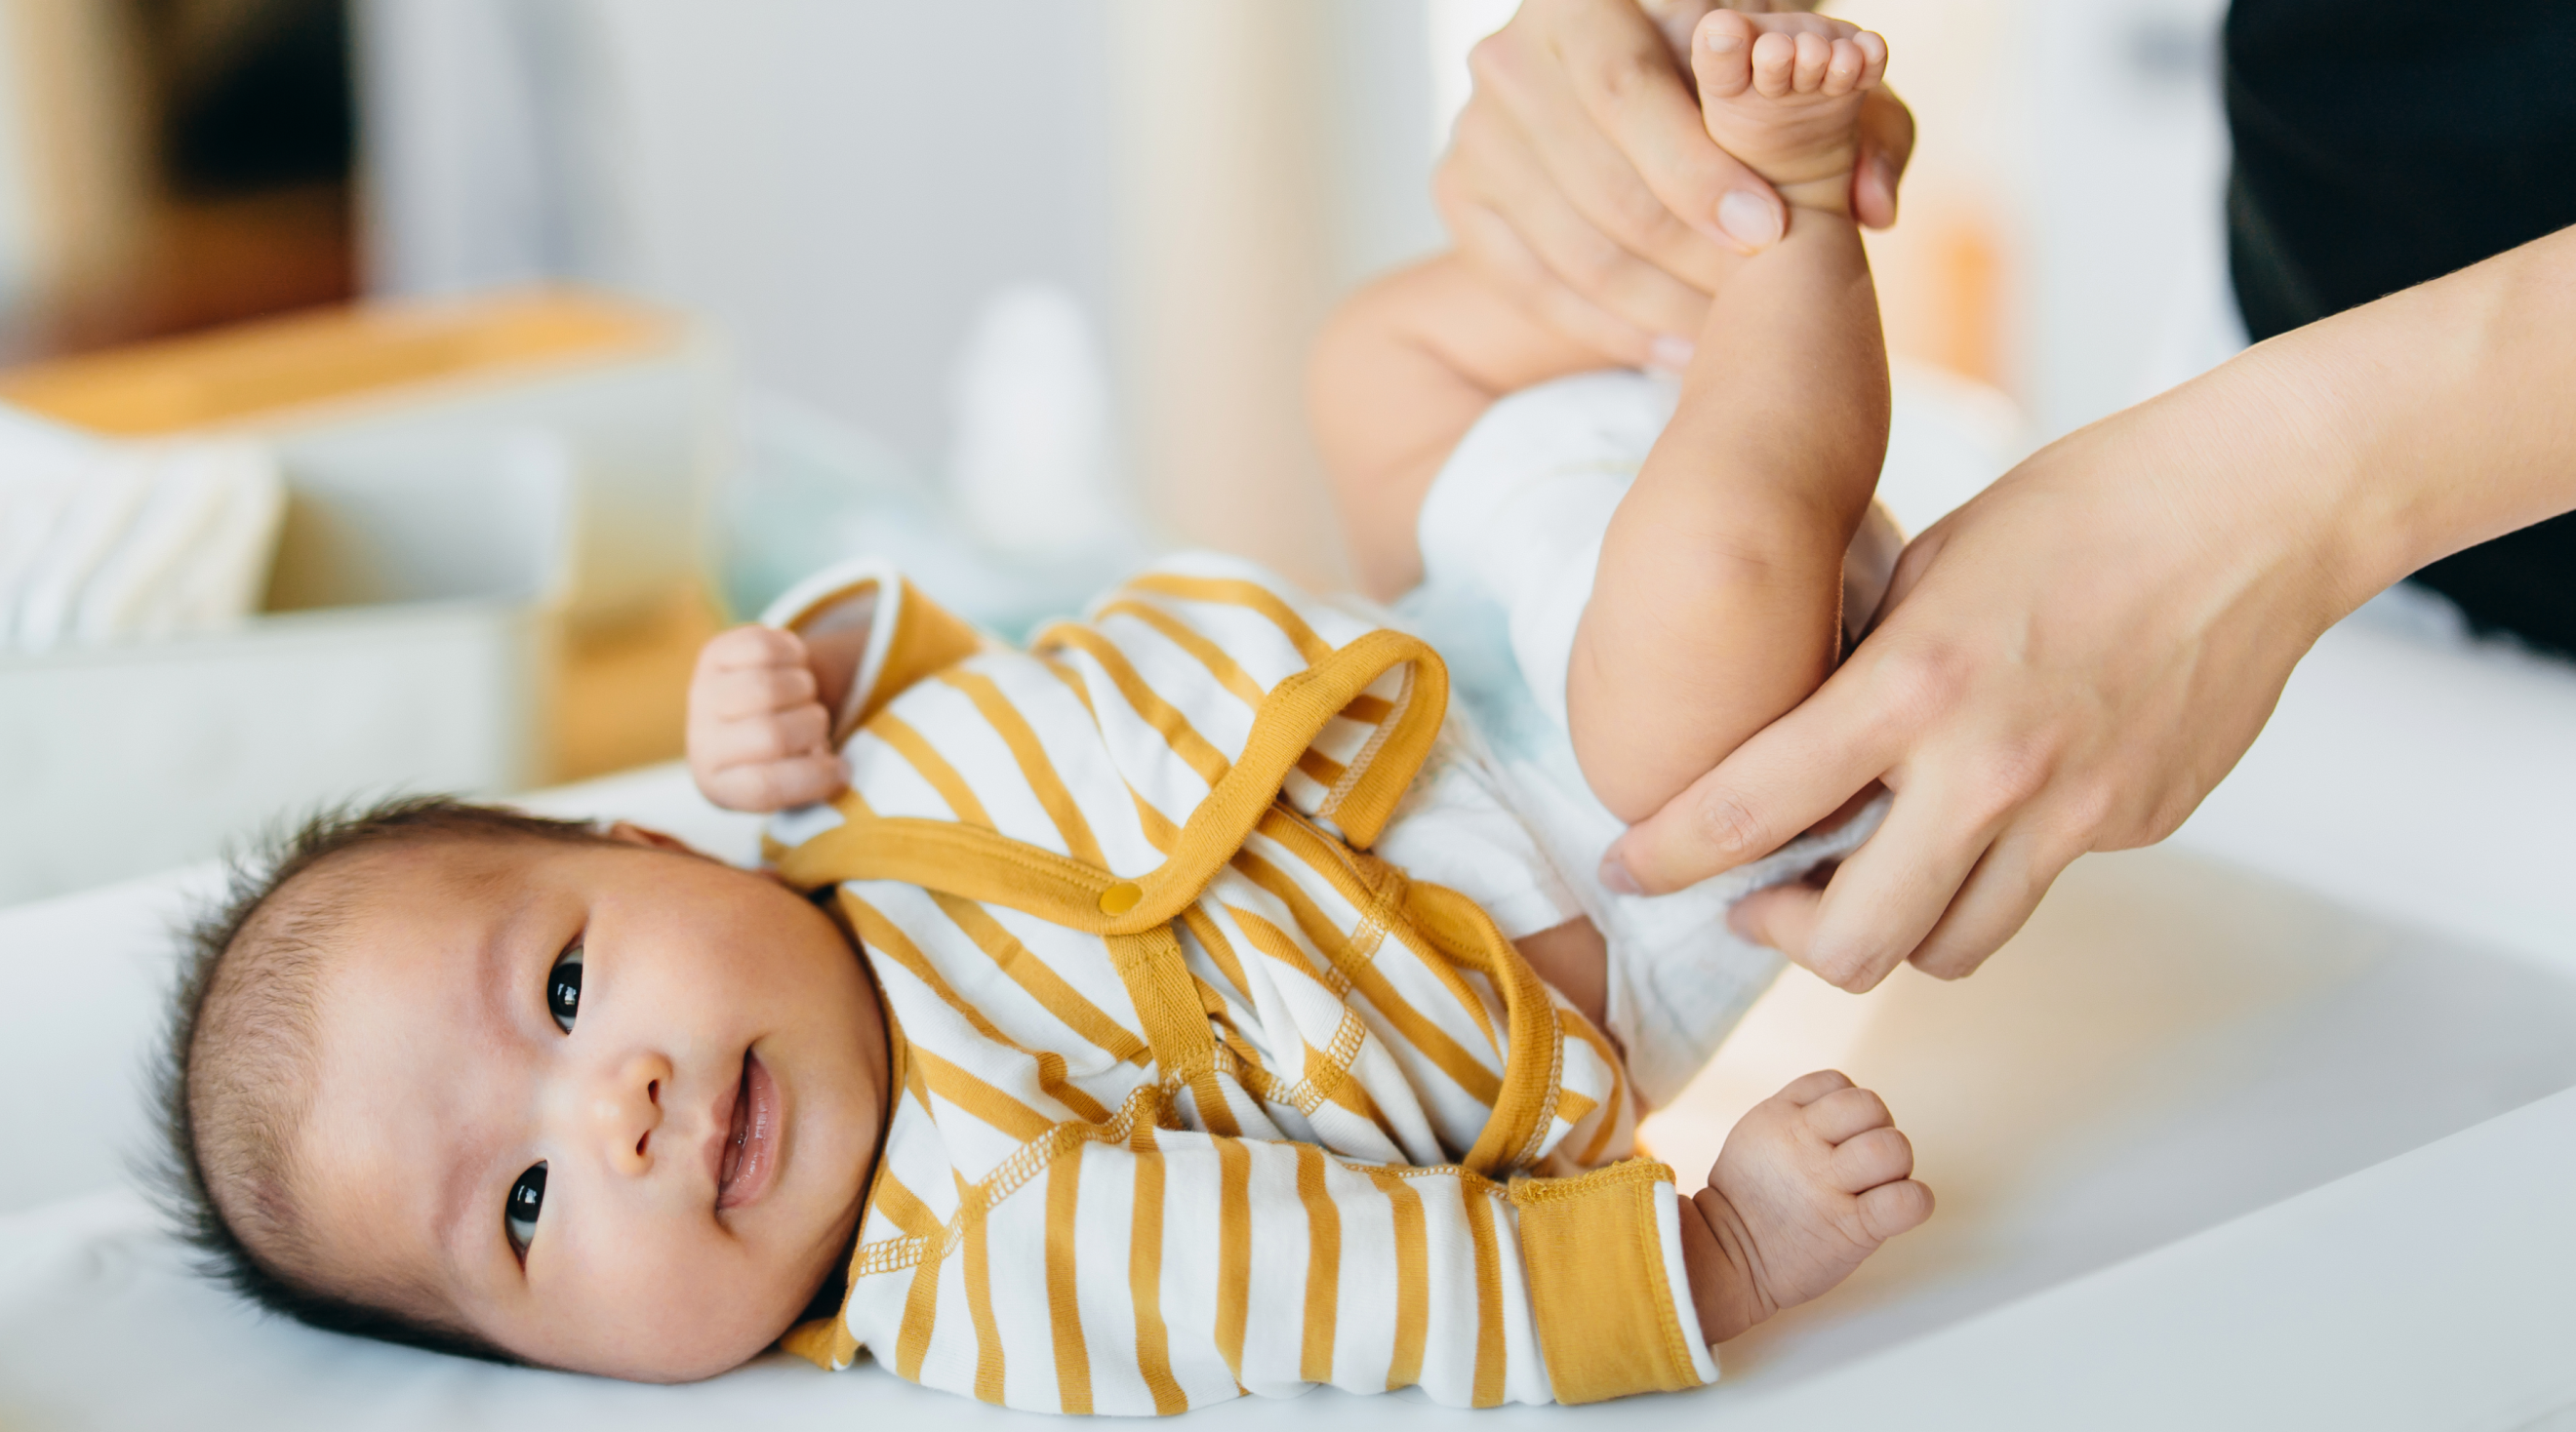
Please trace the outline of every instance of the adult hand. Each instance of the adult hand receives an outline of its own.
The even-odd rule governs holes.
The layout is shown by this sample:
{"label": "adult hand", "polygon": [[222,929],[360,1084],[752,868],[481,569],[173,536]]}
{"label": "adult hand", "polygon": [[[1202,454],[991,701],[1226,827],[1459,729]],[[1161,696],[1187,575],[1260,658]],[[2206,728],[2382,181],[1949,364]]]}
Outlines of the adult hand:
{"label": "adult hand", "polygon": [[1605,879],[1665,892],[1767,853],[1878,781],[1895,793],[1887,823],[1818,888],[1792,885],[1745,900],[1735,914],[1739,932],[1785,951],[1833,984],[1864,991],[1907,960],[1945,979],[1967,975],[2019,928],[2062,869],[2081,853],[2150,844],[2173,831],[2238,760],[2268,718],[2292,668],[2326,627],[2376,586],[2344,576],[2370,567],[2329,548],[2328,483],[2246,481],[2245,473],[2295,450],[2336,451],[2281,364],[2241,363],[2228,382],[2203,381],[2054,443],[1925,533],[1906,549],[1874,629],[1813,697],[1752,739],[1614,847]]}
{"label": "adult hand", "polygon": [[[1472,51],[1474,89],[1434,180],[1435,199],[1460,251],[1481,275],[1553,328],[1621,363],[1683,366],[1727,260],[1769,246],[1785,231],[1786,207],[1768,184],[1715,145],[1703,126],[1684,61],[1690,34],[1713,0],[1523,0],[1512,20]],[[1883,85],[1864,105],[1862,147],[1854,178],[1853,212],[1866,225],[1885,229],[1895,220],[1897,188],[1914,143],[1913,116]],[[1743,0],[1732,8],[1758,10],[1810,8],[1772,0]]]}

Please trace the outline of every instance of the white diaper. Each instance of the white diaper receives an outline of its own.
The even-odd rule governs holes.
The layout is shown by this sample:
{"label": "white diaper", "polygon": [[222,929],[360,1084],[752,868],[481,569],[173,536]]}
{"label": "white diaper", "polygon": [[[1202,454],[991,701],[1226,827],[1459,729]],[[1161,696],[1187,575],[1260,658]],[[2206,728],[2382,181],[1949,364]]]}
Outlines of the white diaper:
{"label": "white diaper", "polygon": [[1884,799],[1832,835],[1802,838],[1767,858],[1666,897],[1623,896],[1605,889],[1595,877],[1601,858],[1626,827],[1593,796],[1577,765],[1566,726],[1565,688],[1571,650],[1611,515],[1676,405],[1677,385],[1642,373],[1611,371],[1563,379],[1504,398],[1467,434],[1433,483],[1418,520],[1425,581],[1396,605],[1396,621],[1430,640],[1449,662],[1455,710],[1467,727],[1429,767],[1377,850],[1421,878],[1451,885],[1481,902],[1513,939],[1584,914],[1605,932],[1610,954],[1607,1016],[1640,1093],[1659,1105],[1680,1091],[1783,966],[1780,955],[1737,938],[1725,924],[1730,906],[1753,891],[1792,880],[1858,846],[1883,818]]}

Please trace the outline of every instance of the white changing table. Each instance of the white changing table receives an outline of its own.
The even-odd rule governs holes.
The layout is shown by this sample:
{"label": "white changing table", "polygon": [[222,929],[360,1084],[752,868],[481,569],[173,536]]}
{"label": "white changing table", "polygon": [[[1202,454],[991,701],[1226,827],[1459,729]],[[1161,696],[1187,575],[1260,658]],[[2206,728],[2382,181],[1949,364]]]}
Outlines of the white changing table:
{"label": "white changing table", "polygon": [[[2576,1398],[2576,1098],[2575,851],[2562,815],[2576,786],[2576,672],[2412,641],[2363,624],[2330,634],[2243,769],[2174,847],[2080,862],[2024,934],[1975,980],[1948,986],[1907,973],[1858,1000],[1792,974],[1648,1137],[1686,1175],[1705,1166],[1734,1111],[1799,1070],[1835,1064],[1884,1092],[1915,1143],[1942,1210],[1836,1292],[1723,1349],[1720,1387],[1587,1409],[1451,1413],[1405,1395],[1243,1402],[1192,1415],[1192,1425],[1480,1426],[1969,1427],[2521,1427],[2550,1425]],[[703,1385],[669,1390],[468,1364],[262,1321],[186,1275],[120,1177],[118,1157],[150,1133],[132,1089],[167,966],[169,920],[209,879],[201,870],[0,913],[0,1425],[32,1432],[79,1428],[618,1428],[1034,1423],[904,1384],[869,1366],[830,1376],[778,1355]],[[546,809],[637,816],[738,857],[749,849],[745,823],[702,807],[668,768],[551,795]]]}

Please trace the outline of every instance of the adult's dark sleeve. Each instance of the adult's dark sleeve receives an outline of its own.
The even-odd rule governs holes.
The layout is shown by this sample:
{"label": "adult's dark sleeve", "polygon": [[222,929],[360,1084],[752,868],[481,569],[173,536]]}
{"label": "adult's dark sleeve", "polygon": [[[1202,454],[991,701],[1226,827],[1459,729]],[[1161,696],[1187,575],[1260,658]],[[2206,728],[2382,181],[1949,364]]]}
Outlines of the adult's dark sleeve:
{"label": "adult's dark sleeve", "polygon": [[[2462,7],[2382,0],[2234,0],[2226,26],[2226,103],[2236,151],[2228,198],[2231,272],[2250,335],[2259,341],[2477,262],[2576,223],[2576,0],[2486,0]],[[2554,518],[2432,564],[2413,579],[2457,601],[2475,625],[2576,656],[2576,513]]]}

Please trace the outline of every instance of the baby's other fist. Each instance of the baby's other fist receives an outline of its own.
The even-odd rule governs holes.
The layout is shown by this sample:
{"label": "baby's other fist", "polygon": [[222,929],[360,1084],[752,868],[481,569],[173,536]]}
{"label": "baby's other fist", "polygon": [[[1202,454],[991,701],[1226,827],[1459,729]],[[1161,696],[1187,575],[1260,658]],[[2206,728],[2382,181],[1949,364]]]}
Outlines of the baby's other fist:
{"label": "baby's other fist", "polygon": [[689,763],[698,788],[714,804],[731,809],[764,813],[827,799],[847,787],[848,767],[830,747],[830,715],[822,704],[805,643],[793,633],[751,624],[711,638],[700,654],[690,688],[686,739]]}

